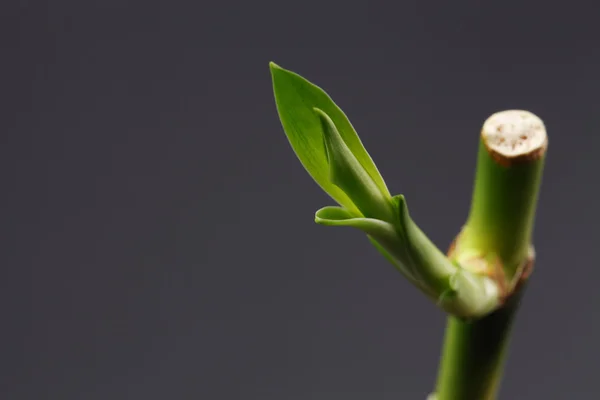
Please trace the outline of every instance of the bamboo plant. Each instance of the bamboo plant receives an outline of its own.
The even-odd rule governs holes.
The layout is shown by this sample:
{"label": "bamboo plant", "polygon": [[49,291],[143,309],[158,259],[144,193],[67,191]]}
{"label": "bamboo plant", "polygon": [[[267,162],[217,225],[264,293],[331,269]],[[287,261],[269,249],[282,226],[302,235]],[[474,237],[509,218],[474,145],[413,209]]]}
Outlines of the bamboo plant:
{"label": "bamboo plant", "polygon": [[306,170],[316,182],[338,205],[321,208],[315,213],[315,222],[320,225],[353,227],[363,232],[380,253],[408,280],[447,314],[447,325],[436,386],[429,400],[495,400],[502,376],[505,354],[513,320],[533,267],[534,252],[531,240],[536,206],[548,140],[543,122],[532,113],[521,110],[502,111],[492,115],[484,122],[480,137],[472,205],[466,222],[445,255],[412,220],[404,195],[391,195],[384,180],[347,117],[325,91],[297,74],[271,63],[270,67],[277,110],[285,133],[296,155]]}

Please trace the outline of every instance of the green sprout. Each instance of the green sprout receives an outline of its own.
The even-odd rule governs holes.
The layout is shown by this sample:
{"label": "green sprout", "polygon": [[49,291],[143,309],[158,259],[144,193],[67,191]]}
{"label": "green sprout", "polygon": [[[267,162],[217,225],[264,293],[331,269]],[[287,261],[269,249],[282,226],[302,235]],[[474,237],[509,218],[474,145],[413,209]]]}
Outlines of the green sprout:
{"label": "green sprout", "polygon": [[536,205],[547,144],[544,124],[534,115],[525,111],[511,110],[492,115],[486,122],[482,130],[472,206],[468,220],[447,255],[438,249],[411,218],[404,195],[391,195],[384,180],[347,117],[326,92],[297,74],[270,63],[277,110],[285,133],[297,157],[314,180],[339,205],[320,208],[315,215],[315,222],[321,225],[354,227],[363,232],[382,255],[411,283],[448,314],[448,324],[436,390],[429,399],[444,400],[491,400],[496,398],[502,371],[504,355],[512,321],[532,267],[534,255],[531,240]]}

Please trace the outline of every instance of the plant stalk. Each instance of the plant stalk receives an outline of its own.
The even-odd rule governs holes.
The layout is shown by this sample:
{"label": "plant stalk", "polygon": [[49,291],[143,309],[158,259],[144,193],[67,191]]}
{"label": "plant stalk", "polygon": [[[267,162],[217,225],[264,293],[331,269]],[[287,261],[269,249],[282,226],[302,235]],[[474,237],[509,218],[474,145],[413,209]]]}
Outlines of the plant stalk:
{"label": "plant stalk", "polygon": [[515,293],[503,307],[489,315],[479,320],[470,322],[452,316],[448,317],[447,325],[437,386],[437,395],[436,400],[492,400],[496,398],[502,375],[506,352],[508,346],[512,324],[519,305],[519,300],[523,293],[524,285],[519,292]]}
{"label": "plant stalk", "polygon": [[[449,253],[449,257],[465,268],[474,268],[495,278],[504,292],[504,303],[499,309],[479,319],[469,321],[452,316],[448,318],[435,395],[431,397],[437,400],[495,400],[500,386],[511,329],[532,268],[534,255],[531,239],[547,144],[545,129],[541,120],[529,113],[511,110],[495,114],[488,119],[484,125],[480,141],[474,189],[470,213],[466,224]],[[492,130],[501,137],[489,135]]]}

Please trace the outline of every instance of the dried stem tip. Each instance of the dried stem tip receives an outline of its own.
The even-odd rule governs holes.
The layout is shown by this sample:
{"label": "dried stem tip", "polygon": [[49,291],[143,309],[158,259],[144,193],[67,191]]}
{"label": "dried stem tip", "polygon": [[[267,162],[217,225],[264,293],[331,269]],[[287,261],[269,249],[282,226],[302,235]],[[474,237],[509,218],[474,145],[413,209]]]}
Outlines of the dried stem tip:
{"label": "dried stem tip", "polygon": [[493,159],[501,165],[508,166],[518,163],[534,161],[542,157],[545,153],[548,141],[545,127],[543,121],[538,117],[530,112],[522,110],[508,110],[492,114],[485,122],[482,129],[482,140]]}

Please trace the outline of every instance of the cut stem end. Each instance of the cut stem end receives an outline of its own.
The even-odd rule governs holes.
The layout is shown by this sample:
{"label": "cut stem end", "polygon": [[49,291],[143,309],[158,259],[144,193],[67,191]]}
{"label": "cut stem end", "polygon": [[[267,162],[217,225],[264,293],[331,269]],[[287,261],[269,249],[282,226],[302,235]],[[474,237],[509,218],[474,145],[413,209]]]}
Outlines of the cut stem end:
{"label": "cut stem end", "polygon": [[481,134],[482,140],[487,150],[495,161],[504,166],[509,166],[514,164],[533,161],[542,158],[546,151],[548,141],[545,126],[542,120],[534,114],[528,111],[522,110],[506,110],[492,115],[486,120],[483,126]]}

